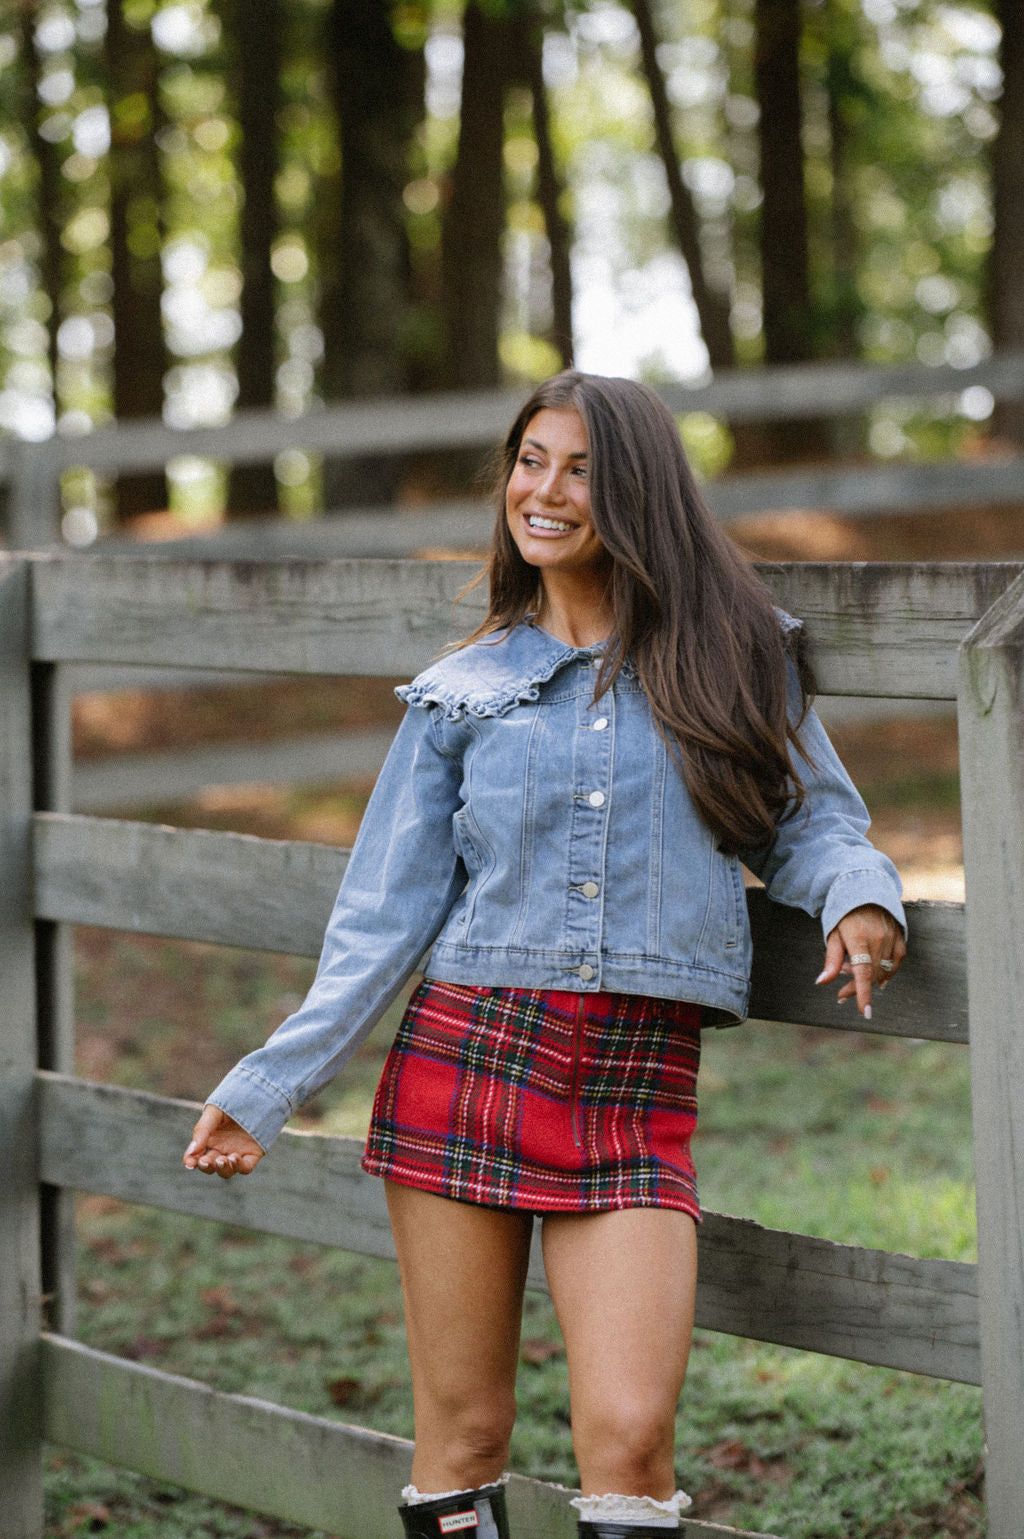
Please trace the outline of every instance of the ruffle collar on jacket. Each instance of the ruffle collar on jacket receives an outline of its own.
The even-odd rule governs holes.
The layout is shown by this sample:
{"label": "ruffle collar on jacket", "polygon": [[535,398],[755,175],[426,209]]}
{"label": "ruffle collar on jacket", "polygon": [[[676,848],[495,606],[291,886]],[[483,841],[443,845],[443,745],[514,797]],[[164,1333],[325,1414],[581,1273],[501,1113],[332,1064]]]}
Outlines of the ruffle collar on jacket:
{"label": "ruffle collar on jacket", "polygon": [[[500,631],[458,651],[444,655],[407,685],[399,686],[394,692],[409,706],[442,708],[447,719],[455,720],[466,714],[480,718],[503,715],[515,706],[538,700],[541,687],[569,663],[599,657],[605,646],[603,642],[584,648],[573,647],[528,621],[508,630]],[[777,608],[780,626],[786,636],[802,627],[802,622]],[[636,675],[629,657],[621,670],[628,678]]]}
{"label": "ruffle collar on jacket", "polygon": [[604,642],[585,648],[575,648],[527,621],[509,630],[497,632],[470,646],[444,656],[416,677],[410,684],[398,687],[395,692],[408,706],[440,706],[448,719],[457,719],[464,714],[480,717],[501,716],[517,705],[536,701],[541,687],[569,663],[600,656]]}

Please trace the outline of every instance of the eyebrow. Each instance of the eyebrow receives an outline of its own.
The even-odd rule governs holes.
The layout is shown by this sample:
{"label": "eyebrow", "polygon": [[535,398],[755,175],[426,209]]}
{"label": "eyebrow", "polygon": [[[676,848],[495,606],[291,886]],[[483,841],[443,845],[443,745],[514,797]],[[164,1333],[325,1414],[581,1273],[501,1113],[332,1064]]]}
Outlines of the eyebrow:
{"label": "eyebrow", "polygon": [[[524,438],[523,442],[531,445],[541,450],[546,453],[550,452],[547,446],[540,441],[532,438]],[[587,451],[575,451],[567,457],[576,460],[583,460],[587,459]]]}

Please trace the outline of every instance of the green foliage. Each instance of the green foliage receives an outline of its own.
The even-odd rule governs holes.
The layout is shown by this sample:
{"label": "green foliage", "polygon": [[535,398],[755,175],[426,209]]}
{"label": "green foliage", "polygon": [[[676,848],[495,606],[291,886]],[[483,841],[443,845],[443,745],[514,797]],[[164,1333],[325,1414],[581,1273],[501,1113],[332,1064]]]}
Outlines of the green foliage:
{"label": "green foliage", "polygon": [[[104,419],[110,400],[108,205],[118,155],[155,132],[165,184],[161,201],[136,200],[129,211],[129,248],[140,263],[164,251],[169,343],[177,359],[167,381],[171,421],[214,421],[230,411],[234,388],[231,359],[245,258],[239,249],[238,109],[230,83],[233,12],[206,0],[178,7],[139,0],[125,8],[135,38],[153,37],[159,85],[159,124],[144,89],[132,85],[115,96],[105,77],[102,6],[51,0],[27,33],[13,4],[0,9],[0,381],[0,424],[41,435],[52,407],[47,332],[69,317],[87,324],[63,333],[56,388],[59,409],[74,429]],[[993,231],[986,150],[998,128],[998,26],[980,2],[822,0],[805,8],[803,51],[806,175],[814,292],[813,341],[818,355],[854,352],[872,361],[972,362],[987,351],[985,267]],[[650,102],[639,68],[636,28],[624,0],[540,4],[555,151],[568,183],[563,208],[573,222],[582,360],[658,378],[699,369],[701,352],[687,308],[686,278],[668,234],[663,170],[654,149]],[[731,291],[737,353],[754,362],[762,348],[757,229],[760,200],[751,5],[728,0],[692,0],[685,6],[655,4],[662,67],[674,108],[680,160],[700,218],[706,273],[713,287]],[[282,352],[277,388],[284,410],[303,411],[317,400],[323,341],[315,342],[342,169],[325,40],[330,0],[282,0],[286,51],[276,187],[281,236],[274,255]],[[398,341],[416,378],[427,379],[442,347],[437,308],[441,220],[458,134],[458,0],[394,0],[391,25],[402,48],[423,61],[427,110],[408,150],[409,319]],[[536,200],[536,157],[528,91],[514,83],[508,92],[505,366],[510,379],[530,380],[551,363],[545,340],[549,314],[546,242]],[[978,430],[952,400],[943,413],[877,414],[869,445],[882,455],[950,453]],[[56,293],[48,276],[42,235],[46,217],[60,226],[63,268]],[[50,160],[60,192],[56,207],[41,207],[40,155]],[[177,284],[166,270],[183,248],[201,253],[191,280]],[[216,303],[206,289],[228,275],[236,290]],[[494,11],[515,15],[520,0],[487,0]],[[316,477],[298,501],[307,509]]]}
{"label": "green foliage", "polygon": [[707,413],[694,412],[683,415],[679,420],[680,431],[684,447],[696,474],[702,479],[710,479],[725,469],[731,457],[733,445],[731,435],[723,422]]}

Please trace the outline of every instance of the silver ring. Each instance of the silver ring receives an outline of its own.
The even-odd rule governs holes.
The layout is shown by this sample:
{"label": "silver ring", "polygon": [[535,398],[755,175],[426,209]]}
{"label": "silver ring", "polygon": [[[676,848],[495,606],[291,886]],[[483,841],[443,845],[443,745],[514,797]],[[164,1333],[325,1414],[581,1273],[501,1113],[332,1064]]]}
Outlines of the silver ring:
{"label": "silver ring", "polygon": [[850,956],[850,963],[852,966],[863,965],[872,965],[873,959],[869,953],[857,953]]}
{"label": "silver ring", "polygon": [[882,959],[879,963],[880,969],[886,972],[892,972],[894,969],[894,963],[891,961]]}

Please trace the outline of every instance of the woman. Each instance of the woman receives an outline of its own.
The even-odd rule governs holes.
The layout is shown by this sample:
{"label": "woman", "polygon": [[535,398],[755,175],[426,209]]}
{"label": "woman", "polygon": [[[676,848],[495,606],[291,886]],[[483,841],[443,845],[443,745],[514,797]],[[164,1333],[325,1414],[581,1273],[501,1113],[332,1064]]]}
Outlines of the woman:
{"label": "woman", "polygon": [[417,1539],[474,1528],[482,1539],[508,1536],[502,1477],[512,1427],[521,1308],[533,1216],[542,1213],[544,1262],[568,1357],[581,1536],[638,1539],[675,1529],[688,1497],[676,1490],[672,1430],[693,1328],[698,1207],[691,1153],[700,1026],[740,1020],[746,1008],[750,954],[740,856],[776,899],[820,916],[827,945],[821,975],[870,1017],[872,987],[893,977],[905,954],[897,873],[866,839],[867,813],[809,708],[797,622],[781,614],[702,504],[670,413],[645,386],[568,372],[537,388],[515,422],[505,446],[487,618],[470,639],[398,692],[410,706],[373,794],[332,916],[317,977],[302,1008],[223,1080],[198,1121],[184,1164],[226,1178],[251,1171],[295,1107],[335,1074],[429,950],[377,1094],[364,1165],[384,1177],[404,1291],[416,1424],[413,1484],[402,1493],[404,1531]]}

